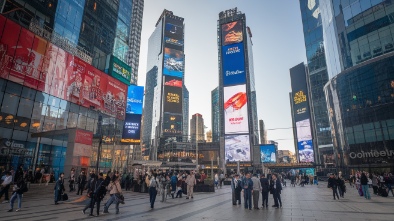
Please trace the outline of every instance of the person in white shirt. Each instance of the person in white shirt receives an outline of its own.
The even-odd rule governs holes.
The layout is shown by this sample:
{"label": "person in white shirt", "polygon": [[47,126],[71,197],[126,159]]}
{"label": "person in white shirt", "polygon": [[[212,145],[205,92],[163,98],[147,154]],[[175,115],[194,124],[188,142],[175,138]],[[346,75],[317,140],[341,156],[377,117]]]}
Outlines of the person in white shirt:
{"label": "person in white shirt", "polygon": [[6,172],[6,176],[2,184],[1,185],[0,198],[0,200],[4,193],[5,197],[5,201],[4,199],[3,203],[8,203],[9,201],[9,191],[10,185],[12,181],[12,176],[11,172]]}
{"label": "person in white shirt", "polygon": [[155,199],[156,199],[158,183],[156,179],[156,174],[153,174],[150,179],[149,184],[149,192],[151,208],[152,210],[154,207]]}

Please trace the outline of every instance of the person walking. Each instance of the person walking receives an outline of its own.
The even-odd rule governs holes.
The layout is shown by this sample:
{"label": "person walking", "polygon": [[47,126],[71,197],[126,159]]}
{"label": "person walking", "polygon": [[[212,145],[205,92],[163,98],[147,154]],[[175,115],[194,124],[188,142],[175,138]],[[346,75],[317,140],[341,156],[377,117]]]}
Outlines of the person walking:
{"label": "person walking", "polygon": [[274,205],[272,207],[280,208],[279,207],[279,205],[282,209],[282,203],[280,193],[281,195],[282,186],[276,174],[273,174],[272,176],[272,180],[270,188],[272,192],[274,201]]}
{"label": "person walking", "polygon": [[75,170],[73,167],[70,172],[69,181],[68,180],[69,184],[69,192],[71,192],[75,190],[74,186],[75,182]]}
{"label": "person walking", "polygon": [[157,193],[158,181],[156,179],[156,174],[152,174],[150,179],[149,182],[149,188],[150,204],[152,210],[154,207],[154,205]]}
{"label": "person walking", "polygon": [[177,180],[178,182],[177,173],[176,175],[175,171],[171,177],[171,195],[174,200],[174,196],[176,191]]}
{"label": "person walking", "polygon": [[219,179],[219,177],[217,173],[216,173],[214,177],[214,182],[216,189],[218,189]]}
{"label": "person walking", "polygon": [[257,176],[257,174],[253,174],[253,177],[251,179],[253,183],[253,208],[258,210],[259,209],[258,204],[259,200],[259,196],[262,191],[262,188],[261,183]]}
{"label": "person walking", "polygon": [[233,183],[234,185],[234,194],[235,202],[234,200],[233,205],[236,205],[238,200],[238,205],[242,204],[241,203],[241,195],[242,187],[242,183],[240,179],[238,174],[235,174]]}
{"label": "person walking", "polygon": [[371,199],[370,193],[369,192],[368,179],[365,173],[363,171],[361,174],[360,182],[364,197],[367,199]]}
{"label": "person walking", "polygon": [[96,175],[94,174],[91,175],[92,179],[90,183],[90,190],[89,195],[91,199],[89,204],[85,206],[85,207],[82,212],[85,214],[85,211],[89,208],[90,208],[90,212],[89,216],[94,216],[93,213],[94,207],[96,203],[96,210],[97,216],[99,216],[100,206],[100,204],[105,195],[106,191],[106,187],[104,184],[103,174],[99,173],[97,178],[96,180]]}
{"label": "person walking", "polygon": [[0,198],[3,196],[4,193],[5,197],[5,201],[4,199],[3,203],[8,203],[9,201],[9,189],[12,182],[12,173],[8,171],[7,171],[5,175],[5,178],[2,184],[1,183]]}
{"label": "person walking", "polygon": [[250,177],[252,175],[248,172],[243,180],[242,184],[244,192],[244,195],[245,209],[247,209],[251,210],[252,205],[251,195],[253,188],[253,182]]}
{"label": "person walking", "polygon": [[338,185],[338,188],[340,197],[344,198],[344,194],[346,191],[346,187],[344,179],[342,177],[338,177],[337,181]]}
{"label": "person walking", "polygon": [[219,176],[220,188],[222,188],[225,178],[224,173],[223,175],[223,171]]}
{"label": "person walking", "polygon": [[10,200],[10,210],[8,210],[8,212],[12,212],[13,211],[14,203],[15,200],[18,199],[18,209],[16,209],[16,213],[17,212],[21,210],[22,199],[23,193],[27,191],[27,185],[24,181],[23,177],[18,176],[18,180],[16,184],[14,185],[13,189],[13,193]]}
{"label": "person walking", "polygon": [[112,203],[116,203],[116,214],[119,214],[119,206],[120,202],[117,195],[122,194],[122,192],[120,182],[120,177],[115,175],[113,175],[110,183],[107,188],[110,192],[110,197],[104,206],[104,212],[102,213],[109,213],[108,209]]}
{"label": "person walking", "polygon": [[64,173],[60,173],[59,177],[56,183],[54,189],[54,193],[55,197],[54,199],[55,205],[58,205],[58,201],[61,200],[61,196],[64,191],[65,191],[64,182]]}
{"label": "person walking", "polygon": [[264,209],[264,205],[267,209],[268,205],[268,195],[270,190],[270,186],[268,178],[265,177],[265,174],[262,174],[260,180],[261,185],[262,189],[262,206]]}
{"label": "person walking", "polygon": [[187,195],[186,199],[193,198],[193,189],[195,184],[196,186],[196,181],[194,173],[194,171],[190,171],[192,172],[187,176],[186,180],[187,188]]}
{"label": "person walking", "polygon": [[339,201],[339,197],[337,189],[338,187],[338,181],[335,176],[334,174],[330,174],[330,176],[328,180],[328,188],[331,188],[333,192],[333,197],[334,201],[336,198],[336,196]]}
{"label": "person walking", "polygon": [[177,178],[177,193],[175,198],[182,198],[182,185],[185,179],[186,178],[183,178],[182,174],[179,174]]}
{"label": "person walking", "polygon": [[83,191],[85,187],[87,180],[87,178],[84,171],[81,171],[80,175],[78,176],[77,183],[78,186],[77,195],[83,195]]}

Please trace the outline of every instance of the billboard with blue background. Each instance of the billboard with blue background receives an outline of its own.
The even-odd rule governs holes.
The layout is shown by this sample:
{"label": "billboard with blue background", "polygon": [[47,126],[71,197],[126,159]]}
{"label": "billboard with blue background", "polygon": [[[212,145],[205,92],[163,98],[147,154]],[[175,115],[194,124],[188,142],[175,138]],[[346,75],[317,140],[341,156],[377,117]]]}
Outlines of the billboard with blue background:
{"label": "billboard with blue background", "polygon": [[222,46],[222,60],[223,67],[222,65],[223,81],[223,86],[237,85],[246,83],[245,61],[244,58],[244,47],[242,42],[240,43],[230,45]]}
{"label": "billboard with blue background", "polygon": [[168,48],[164,48],[164,63],[163,74],[166,75],[182,78],[183,77],[184,69],[184,55],[182,51],[179,51],[174,49]]}
{"label": "billboard with blue background", "polygon": [[302,162],[314,162],[314,157],[313,144],[312,140],[305,140],[303,141],[299,141],[297,145],[298,147],[299,157],[299,161]]}
{"label": "billboard with blue background", "polygon": [[274,144],[269,144],[267,145],[262,145],[260,146],[261,158],[261,162],[264,163],[276,163],[276,149]]}
{"label": "billboard with blue background", "polygon": [[138,86],[132,85],[128,87],[127,103],[126,112],[126,113],[131,114],[142,114],[143,104],[144,87],[142,86]]}

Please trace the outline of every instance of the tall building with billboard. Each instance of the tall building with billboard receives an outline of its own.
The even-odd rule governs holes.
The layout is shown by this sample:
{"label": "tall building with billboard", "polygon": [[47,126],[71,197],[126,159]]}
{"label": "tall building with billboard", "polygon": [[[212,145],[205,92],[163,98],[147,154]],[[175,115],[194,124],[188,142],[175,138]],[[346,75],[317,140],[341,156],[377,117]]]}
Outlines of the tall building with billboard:
{"label": "tall building with billboard", "polygon": [[310,108],[312,128],[312,133],[314,138],[313,142],[316,150],[316,163],[322,165],[322,168],[326,168],[327,170],[334,165],[334,162],[328,159],[333,159],[334,152],[326,103],[323,88],[328,81],[328,74],[326,65],[326,61],[324,45],[323,31],[319,4],[319,0],[314,1],[308,0],[299,0],[303,26],[304,39],[306,52],[308,73],[307,78],[311,93],[310,101],[309,101],[311,109]]}
{"label": "tall building with billboard", "polygon": [[1,148],[7,151],[0,155],[0,167],[11,168],[23,163],[26,169],[30,167],[36,168],[41,167],[54,172],[56,177],[60,172],[69,171],[73,167],[79,170],[89,170],[97,167],[101,171],[124,168],[129,152],[128,146],[121,145],[124,123],[130,72],[130,67],[124,63],[124,51],[117,51],[123,47],[115,47],[117,39],[124,40],[122,24],[128,26],[128,14],[123,11],[131,6],[127,0],[113,1],[80,1],[72,0],[42,1],[38,0],[24,1],[11,0],[2,2],[0,21],[0,104],[0,130]]}
{"label": "tall building with billboard", "polygon": [[292,111],[293,127],[295,138],[295,148],[297,157],[299,162],[304,163],[315,163],[315,157],[316,153],[313,138],[311,121],[310,100],[310,93],[308,89],[307,82],[307,69],[303,62],[290,69],[291,87],[292,90],[291,95],[292,95],[291,100]]}
{"label": "tall building with billboard", "polygon": [[[258,144],[258,125],[253,64],[252,42],[251,40],[252,34],[249,27],[247,27],[246,16],[235,8],[219,13],[218,28],[219,88],[219,110],[221,114],[220,123],[221,156],[226,156],[222,159],[229,168],[235,164],[231,162],[242,161],[244,165],[252,165],[253,154],[252,147]],[[226,167],[222,163],[221,167]]]}
{"label": "tall building with billboard", "polygon": [[133,0],[131,1],[132,7],[131,20],[129,40],[128,41],[129,50],[127,54],[128,55],[127,60],[127,64],[130,66],[132,71],[131,84],[137,84],[138,80],[138,72],[140,52],[141,38],[142,23],[144,7],[144,0]]}
{"label": "tall building with billboard", "polygon": [[338,169],[345,173],[354,173],[354,169],[373,171],[392,171],[394,167],[394,60],[394,24],[393,20],[394,10],[394,1],[376,0],[336,1],[329,0],[320,2],[321,17],[326,48],[325,52],[329,81],[324,87],[331,128],[336,159],[338,163]]}
{"label": "tall building with billboard", "polygon": [[260,132],[259,130],[260,139],[260,143],[263,144],[267,144],[267,131],[265,127],[264,121],[263,120],[259,120],[259,126]]}
{"label": "tall building with billboard", "polygon": [[157,159],[157,153],[159,148],[164,148],[164,144],[170,140],[182,141],[183,129],[183,112],[184,62],[184,19],[174,15],[172,11],[164,10],[157,22],[156,27],[149,39],[148,48],[147,71],[146,88],[147,92],[145,102],[146,107],[143,114],[143,145],[144,153],[150,156],[150,159]]}
{"label": "tall building with billboard", "polygon": [[192,114],[192,118],[190,121],[190,128],[191,142],[201,142],[205,141],[204,121],[204,120],[201,114],[197,113],[193,115]]}
{"label": "tall building with billboard", "polygon": [[212,137],[212,142],[219,142],[220,134],[220,120],[219,101],[219,91],[217,86],[215,89],[211,91],[211,117]]}

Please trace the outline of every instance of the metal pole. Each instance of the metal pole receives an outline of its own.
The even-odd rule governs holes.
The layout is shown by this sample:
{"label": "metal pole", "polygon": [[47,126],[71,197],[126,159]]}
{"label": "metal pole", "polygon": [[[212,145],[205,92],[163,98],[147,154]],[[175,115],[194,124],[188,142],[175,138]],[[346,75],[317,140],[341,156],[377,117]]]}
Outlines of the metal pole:
{"label": "metal pole", "polygon": [[212,181],[214,179],[213,170],[213,158],[211,158],[211,175]]}
{"label": "metal pole", "polygon": [[37,140],[37,142],[34,155],[32,169],[33,175],[35,172],[38,158],[38,154],[41,140],[41,137],[38,137]]}
{"label": "metal pole", "polygon": [[99,119],[98,117],[99,127],[100,134],[99,139],[100,139],[99,142],[97,153],[96,171],[96,175],[100,174],[99,173],[99,164],[101,152],[102,142],[103,138],[102,127],[102,117],[100,113],[99,114]]}
{"label": "metal pole", "polygon": [[198,131],[199,133],[198,128],[198,116],[196,115],[196,137],[195,136],[196,140],[196,166],[198,170],[198,162],[199,164],[198,159]]}

